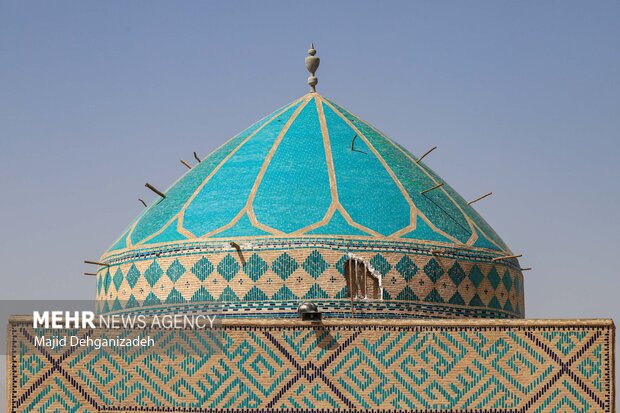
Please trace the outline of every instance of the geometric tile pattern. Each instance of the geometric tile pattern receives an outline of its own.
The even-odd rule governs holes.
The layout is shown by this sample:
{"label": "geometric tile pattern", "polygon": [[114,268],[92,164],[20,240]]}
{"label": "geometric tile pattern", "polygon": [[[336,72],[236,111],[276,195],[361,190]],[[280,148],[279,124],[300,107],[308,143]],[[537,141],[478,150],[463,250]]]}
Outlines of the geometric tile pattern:
{"label": "geometric tile pattern", "polygon": [[[316,93],[309,93],[274,112],[238,134],[195,165],[171,187],[166,191],[166,197],[149,204],[107,252],[114,252],[161,244],[176,245],[202,239],[232,241],[263,236],[299,236],[326,235],[344,237],[372,237],[395,240],[413,240],[451,244],[465,250],[476,249],[492,250],[503,255],[509,255],[509,248],[471,205],[418,158],[367,123],[340,106]],[[309,273],[321,270],[320,261],[314,262],[311,257]],[[434,191],[422,192],[435,185]]]}
{"label": "geometric tile pattern", "polygon": [[311,299],[317,301],[322,310],[337,318],[350,313],[350,305],[343,267],[348,251],[368,261],[382,276],[383,300],[354,304],[364,306],[381,317],[404,316],[431,316],[435,307],[435,317],[479,317],[522,318],[524,314],[523,281],[521,271],[511,262],[471,259],[459,256],[444,256],[386,249],[365,251],[353,249],[340,250],[315,246],[311,248],[254,249],[246,252],[226,251],[207,253],[175,254],[121,261],[99,271],[98,276],[100,311],[125,309],[129,305],[135,309],[142,305],[168,303],[174,304],[201,301],[218,302],[223,310],[236,308],[248,317],[259,313],[251,309],[261,303],[264,310],[274,307],[287,308],[278,316],[296,316],[296,308],[301,300]]}
{"label": "geometric tile pattern", "polygon": [[[34,347],[34,337],[43,332],[33,330],[31,318],[12,318],[9,327],[9,412],[117,412],[121,411],[196,412],[365,412],[369,411],[404,412],[613,412],[614,325],[610,320],[461,320],[394,320],[368,323],[361,320],[327,320],[319,325],[264,320],[224,321],[216,330],[151,330],[113,334],[151,336],[156,341],[154,347],[129,349],[69,347],[56,351]],[[75,330],[72,334],[96,338],[110,332],[95,330]]]}

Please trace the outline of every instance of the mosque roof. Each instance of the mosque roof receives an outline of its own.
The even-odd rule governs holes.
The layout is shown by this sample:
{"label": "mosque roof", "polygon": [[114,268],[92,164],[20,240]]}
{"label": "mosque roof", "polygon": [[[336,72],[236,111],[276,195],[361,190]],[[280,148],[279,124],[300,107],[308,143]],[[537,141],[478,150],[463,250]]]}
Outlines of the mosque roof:
{"label": "mosque roof", "polygon": [[228,141],[192,168],[140,214],[108,251],[165,243],[217,239],[231,240],[258,237],[333,237],[376,238],[468,246],[509,253],[507,246],[483,218],[453,189],[426,165],[406,149],[366,122],[332,101],[315,92],[311,92],[266,116]]}

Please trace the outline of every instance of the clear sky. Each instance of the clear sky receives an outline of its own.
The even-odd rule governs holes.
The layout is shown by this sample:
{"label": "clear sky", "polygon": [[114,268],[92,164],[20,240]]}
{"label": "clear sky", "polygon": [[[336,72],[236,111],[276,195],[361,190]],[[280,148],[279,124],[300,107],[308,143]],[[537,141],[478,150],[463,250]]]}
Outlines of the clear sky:
{"label": "clear sky", "polygon": [[477,204],[477,208],[516,253],[523,253],[522,265],[534,269],[525,273],[527,318],[619,317],[620,309],[620,3],[603,1],[371,2],[174,2],[140,1],[0,2],[0,190],[2,283],[0,298],[93,299],[96,279],[81,274],[92,269],[81,261],[98,258],[142,208],[137,198],[153,199],[144,182],[164,189],[186,171],[179,158],[190,160],[195,149],[203,156],[259,118],[307,92],[304,58],[310,42],[314,41],[321,60],[318,91],[356,113],[418,155],[437,144],[427,163],[468,200],[492,190],[494,195]]}

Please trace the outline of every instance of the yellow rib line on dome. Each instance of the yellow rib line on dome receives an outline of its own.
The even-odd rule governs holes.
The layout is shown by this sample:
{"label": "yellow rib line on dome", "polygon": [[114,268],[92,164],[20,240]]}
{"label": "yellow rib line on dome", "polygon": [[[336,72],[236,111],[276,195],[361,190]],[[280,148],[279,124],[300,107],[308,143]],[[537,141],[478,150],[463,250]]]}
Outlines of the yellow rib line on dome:
{"label": "yellow rib line on dome", "polygon": [[[468,240],[465,245],[473,245],[478,237],[477,231],[483,234],[489,242],[496,246],[502,251],[510,252],[510,249],[505,249],[492,240],[485,231],[480,228],[445,189],[444,187],[439,188],[448,198],[462,213],[468,223],[472,232],[472,236]],[[424,168],[406,151],[393,141],[392,139],[360,117],[350,112],[349,113],[361,122],[383,137],[385,139],[408,158],[425,174],[436,184],[440,183]],[[475,238],[471,240],[475,233]]]}
{"label": "yellow rib line on dome", "polygon": [[310,93],[302,97],[303,103],[295,110],[282,129],[279,134],[267,155],[255,180],[245,205],[233,219],[227,224],[200,237],[201,238],[207,238],[213,235],[228,229],[233,226],[247,213],[249,219],[253,226],[260,229],[275,235],[284,235],[283,232],[260,223],[257,219],[252,208],[252,204],[255,198],[258,188],[273,157],[288,130],[300,113],[314,96]]}
{"label": "yellow rib line on dome", "polygon": [[[192,233],[183,227],[184,212],[204,187],[229,159],[243,146],[260,131],[283,113],[304,99],[307,95],[294,101],[280,110],[262,125],[253,132],[229,153],[203,181],[192,194],[184,204],[180,211],[168,220],[169,221],[157,231],[135,244],[140,245],[146,242],[160,234],[174,222],[178,217],[177,227],[177,231],[189,239],[194,238],[198,238]],[[226,141],[211,153],[214,153],[225,145],[229,141]],[[135,225],[134,226],[127,237],[130,237]]]}
{"label": "yellow rib line on dome", "polygon": [[319,221],[292,233],[289,235],[300,235],[321,227],[327,225],[333,216],[336,210],[340,211],[347,223],[356,228],[371,235],[381,237],[381,234],[355,222],[341,204],[339,200],[338,190],[330,138],[322,104],[323,99],[317,92],[315,102],[317,110],[325,152],[327,166],[330,184],[330,190],[332,201],[324,217]]}
{"label": "yellow rib line on dome", "polygon": [[126,243],[126,248],[130,248],[134,245],[133,244],[131,240],[131,236],[140,219],[137,219],[132,225],[129,231],[125,241]]}
{"label": "yellow rib line on dome", "polygon": [[388,236],[391,238],[399,238],[406,234],[415,230],[417,226],[417,222],[414,222],[414,223],[393,233]]}
{"label": "yellow rib line on dome", "polygon": [[407,191],[387,163],[362,132],[357,129],[345,116],[326,100],[323,101],[343,120],[347,123],[352,130],[363,140],[383,166],[397,186],[404,197],[410,208],[410,223],[415,222],[415,216],[418,211]]}
{"label": "yellow rib line on dome", "polygon": [[[437,188],[442,191],[459,211],[462,213],[470,227],[472,234],[466,243],[466,245],[473,245],[479,236],[478,231],[482,233],[491,243],[503,251],[509,251],[506,250],[491,239],[471,218],[448,192],[444,187]],[[369,124],[362,119],[356,116],[360,121],[383,137],[392,145],[401,152],[408,158],[429,178],[436,184],[440,183],[409,154],[398,145],[391,139],[373,126]]]}
{"label": "yellow rib line on dome", "polygon": [[[442,191],[459,211],[463,214],[470,227],[472,234],[466,243],[466,245],[472,245],[475,243],[479,236],[478,232],[482,233],[486,239],[502,251],[510,252],[510,249],[505,249],[490,238],[485,231],[480,228],[447,191],[444,187],[437,188]],[[383,137],[392,145],[401,152],[408,158],[430,179],[436,184],[440,183],[408,153],[391,139],[373,126],[369,124],[362,119],[356,116],[362,122],[367,126],[372,129]]]}
{"label": "yellow rib line on dome", "polygon": [[[173,219],[177,217],[178,213],[158,230],[155,234],[152,234],[148,237],[138,242],[136,245],[139,245],[147,240],[151,239],[152,237],[157,235],[167,228],[175,220]],[[150,207],[144,210],[136,219],[135,223],[130,230],[128,237],[127,241],[131,247],[132,243],[130,238],[134,230],[137,225],[141,220]],[[212,154],[216,152],[226,145],[229,141],[237,137],[237,136],[244,131],[241,131],[230,139],[224,142],[220,145],[207,156],[203,161],[209,158]],[[191,168],[181,175],[169,188],[171,188],[179,182],[188,174],[191,172]],[[296,102],[300,100],[299,98],[298,100],[286,106],[288,108]],[[162,200],[158,200],[159,203]],[[240,146],[243,142],[239,144]],[[264,117],[264,119],[268,117]]]}
{"label": "yellow rib line on dome", "polygon": [[327,105],[342,119],[346,122],[361,139],[363,139],[366,144],[371,150],[382,164],[399,188],[401,192],[410,206],[410,226],[415,224],[416,215],[419,215],[429,226],[435,232],[458,244],[462,244],[463,243],[454,237],[438,228],[416,207],[410,196],[400,181],[384,159],[363,133],[348,119],[336,108],[328,101],[324,100]]}

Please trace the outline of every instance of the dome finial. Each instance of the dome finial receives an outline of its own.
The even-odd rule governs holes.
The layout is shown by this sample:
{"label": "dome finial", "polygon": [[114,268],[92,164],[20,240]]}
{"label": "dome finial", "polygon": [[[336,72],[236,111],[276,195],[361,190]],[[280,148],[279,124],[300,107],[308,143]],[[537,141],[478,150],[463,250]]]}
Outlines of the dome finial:
{"label": "dome finial", "polygon": [[312,42],[310,48],[308,51],[309,56],[305,57],[305,62],[307,70],[311,73],[308,79],[308,85],[310,85],[312,93],[316,92],[316,87],[318,80],[315,73],[319,66],[320,62],[320,58],[315,56],[316,51]]}

